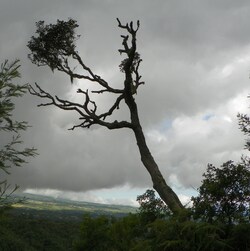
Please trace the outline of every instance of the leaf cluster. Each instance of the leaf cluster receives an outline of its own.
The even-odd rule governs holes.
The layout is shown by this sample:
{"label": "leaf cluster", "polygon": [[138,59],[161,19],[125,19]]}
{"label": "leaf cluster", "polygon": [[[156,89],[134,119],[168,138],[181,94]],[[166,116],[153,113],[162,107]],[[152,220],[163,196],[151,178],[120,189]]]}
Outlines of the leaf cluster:
{"label": "leaf cluster", "polygon": [[240,222],[249,221],[250,211],[249,205],[250,201],[250,163],[248,158],[242,158],[241,163],[235,163],[232,161],[225,162],[219,169],[209,163],[206,173],[203,174],[204,178],[202,184],[198,190],[200,195],[192,198],[195,215],[205,221],[210,222],[217,221],[229,224]]}
{"label": "leaf cluster", "polygon": [[[135,52],[135,53],[132,64],[130,66],[130,72],[132,72],[136,71],[136,68],[138,65],[142,60],[140,57],[140,54],[137,52]],[[128,62],[129,58],[124,58],[126,59],[122,60],[121,64],[119,66],[120,71],[124,73],[125,71],[125,67]]]}
{"label": "leaf cluster", "polygon": [[57,20],[57,24],[53,24],[45,25],[45,21],[36,22],[37,31],[36,29],[37,36],[32,36],[27,46],[33,52],[28,55],[29,59],[35,64],[39,66],[47,65],[53,70],[57,68],[63,64],[66,59],[67,62],[67,57],[72,56],[75,50],[75,40],[80,36],[75,34],[75,29],[78,25],[75,20],[71,19],[67,21]]}
{"label": "leaf cluster", "polygon": [[137,200],[140,206],[139,209],[139,213],[142,220],[146,223],[153,222],[154,220],[163,218],[170,214],[170,211],[165,203],[158,197],[156,197],[155,192],[153,189],[147,189],[145,193],[141,195],[137,196]]}
{"label": "leaf cluster", "polygon": [[21,97],[27,90],[27,85],[19,85],[12,83],[12,80],[16,78],[20,78],[19,67],[20,67],[18,59],[9,64],[7,60],[1,65],[0,72],[0,130],[17,132],[19,130],[26,130],[27,126],[27,123],[22,121],[23,122],[13,121],[12,118],[12,113],[15,108],[15,105],[12,99],[16,97]]}
{"label": "leaf cluster", "polygon": [[[242,132],[249,137],[250,136],[250,120],[249,116],[245,114],[240,114],[240,113],[237,115],[238,119],[239,126]],[[249,138],[246,140],[245,147],[246,149],[250,150],[250,140]]]}

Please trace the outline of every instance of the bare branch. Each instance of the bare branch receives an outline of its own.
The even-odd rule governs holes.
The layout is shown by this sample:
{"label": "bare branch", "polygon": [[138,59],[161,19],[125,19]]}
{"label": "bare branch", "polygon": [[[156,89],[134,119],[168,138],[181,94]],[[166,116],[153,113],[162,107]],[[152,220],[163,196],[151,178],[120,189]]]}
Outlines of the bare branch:
{"label": "bare branch", "polygon": [[117,18],[118,23],[118,27],[123,28],[121,29],[125,29],[131,34],[136,33],[138,30],[140,26],[140,23],[138,19],[137,21],[137,25],[136,29],[134,29],[132,20],[129,25],[127,22],[126,25],[122,25],[119,19]]}
{"label": "bare branch", "polygon": [[61,109],[71,111],[76,111],[80,115],[79,120],[84,121],[79,124],[72,127],[71,130],[73,130],[78,127],[87,128],[93,125],[100,125],[110,129],[128,128],[132,128],[132,123],[125,121],[120,121],[106,122],[105,120],[108,116],[112,115],[114,110],[119,108],[120,101],[124,98],[122,93],[117,99],[107,112],[97,115],[97,106],[95,102],[91,100],[88,91],[84,91],[80,89],[77,90],[77,93],[83,94],[85,96],[85,100],[84,104],[77,103],[67,100],[62,99],[56,96],[54,97],[44,90],[36,83],[36,89],[29,85],[29,92],[33,95],[49,100],[49,102],[39,104],[38,106],[48,106],[53,105]]}
{"label": "bare branch", "polygon": [[119,109],[120,102],[124,99],[124,95],[123,94],[119,96],[109,110],[108,112],[107,110],[107,112],[100,115],[99,114],[99,118],[105,120],[107,116],[113,115],[112,114],[115,109]]}
{"label": "bare branch", "polygon": [[140,85],[145,84],[145,83],[144,81],[140,81],[141,77],[142,77],[139,73],[139,68],[140,64],[142,61],[142,59],[138,59],[140,60],[138,61],[136,66],[135,67],[133,71],[135,75],[135,80],[134,80],[136,91]]}

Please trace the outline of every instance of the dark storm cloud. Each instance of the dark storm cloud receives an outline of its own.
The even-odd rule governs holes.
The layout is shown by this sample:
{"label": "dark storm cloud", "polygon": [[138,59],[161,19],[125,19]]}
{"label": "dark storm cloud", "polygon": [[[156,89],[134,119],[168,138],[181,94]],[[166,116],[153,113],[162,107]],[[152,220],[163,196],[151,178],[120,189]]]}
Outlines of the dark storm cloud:
{"label": "dark storm cloud", "polygon": [[[28,51],[26,44],[35,31],[35,21],[44,20],[48,23],[60,19],[75,18],[80,26],[77,30],[81,37],[77,42],[78,50],[87,64],[93,68],[95,72],[115,85],[122,84],[123,77],[119,71],[118,65],[122,59],[117,51],[121,46],[121,30],[117,28],[116,16],[125,22],[140,19],[141,27],[138,36],[138,49],[143,59],[141,72],[146,85],[141,87],[137,96],[140,114],[150,147],[166,178],[173,185],[196,186],[208,162],[219,164],[231,158],[239,158],[244,141],[237,127],[236,112],[247,111],[247,103],[246,96],[249,90],[250,36],[248,29],[250,17],[250,3],[246,1],[175,1],[171,0],[147,1],[70,1],[0,0],[0,50],[1,60],[20,58],[22,65],[22,82],[38,83],[46,90],[65,98],[78,99],[74,91],[81,82],[71,85],[69,79],[61,73],[53,73],[45,67],[36,67],[27,60]],[[19,184],[24,188],[46,188],[77,191],[85,191],[103,188],[109,188],[124,184],[143,187],[151,185],[150,179],[141,163],[133,134],[127,130],[111,131],[97,127],[90,130],[76,130],[72,132],[67,130],[77,121],[77,116],[52,108],[36,108],[41,101],[27,94],[24,99],[18,101],[16,113],[17,118],[28,121],[33,126],[23,136],[25,143],[37,147],[40,155],[23,168],[13,169],[10,181]],[[106,107],[110,101],[106,98],[97,97],[101,107]],[[127,117],[126,109],[122,109],[117,118]],[[210,119],[204,120],[207,114],[213,114]]]}

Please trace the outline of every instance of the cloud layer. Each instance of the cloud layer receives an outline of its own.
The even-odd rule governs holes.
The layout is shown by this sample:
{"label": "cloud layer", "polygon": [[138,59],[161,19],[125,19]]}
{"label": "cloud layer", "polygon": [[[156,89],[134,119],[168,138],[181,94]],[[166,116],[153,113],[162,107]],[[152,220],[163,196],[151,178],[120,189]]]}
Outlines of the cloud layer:
{"label": "cloud layer", "polygon": [[[112,0],[98,1],[61,1],[57,0],[49,1],[28,0],[10,1],[0,0],[1,5],[0,14],[0,50],[1,60],[20,58],[22,65],[22,82],[39,83],[44,89],[64,98],[79,99],[75,93],[77,86],[82,86],[87,83],[78,81],[75,85],[71,85],[68,77],[59,73],[53,73],[45,67],[38,68],[27,60],[28,51],[26,44],[35,31],[35,22],[44,19],[47,23],[70,17],[76,19],[79,25],[78,31],[82,36],[77,42],[78,50],[88,65],[98,74],[115,86],[122,85],[123,77],[118,68],[121,60],[118,50],[121,46],[121,37],[122,31],[118,29],[115,18],[119,17],[124,22],[140,19],[141,27],[138,36],[138,49],[143,59],[141,73],[146,84],[142,86],[136,97],[142,122],[149,146],[167,181],[174,187],[183,189],[198,186],[208,163],[219,165],[230,159],[239,160],[243,152],[244,138],[238,128],[236,116],[238,112],[248,113],[248,107],[250,52],[250,34],[248,30],[250,15],[250,3],[246,1],[186,1],[160,0],[156,2],[148,1],[116,1]],[[18,184],[24,189],[52,189],[66,191],[87,192],[99,189],[107,189],[124,185],[140,188],[151,187],[150,177],[141,163],[133,133],[127,130],[109,131],[105,128],[95,127],[89,130],[82,129],[67,131],[79,119],[73,114],[64,112],[52,107],[46,108],[36,108],[41,100],[27,94],[23,99],[17,101],[16,117],[29,122],[33,126],[22,136],[26,145],[37,147],[40,155],[23,168],[13,168],[9,181]],[[110,104],[110,99],[97,96],[101,108]],[[127,118],[126,109],[121,109],[118,118]]]}

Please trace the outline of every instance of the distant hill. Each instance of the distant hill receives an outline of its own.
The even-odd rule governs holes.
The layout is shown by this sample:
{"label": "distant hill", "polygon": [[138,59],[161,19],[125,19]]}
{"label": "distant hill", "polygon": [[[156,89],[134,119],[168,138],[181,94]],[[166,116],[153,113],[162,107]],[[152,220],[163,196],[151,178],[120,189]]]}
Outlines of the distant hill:
{"label": "distant hill", "polygon": [[40,218],[58,221],[62,220],[79,221],[81,220],[84,214],[89,214],[95,217],[99,215],[109,215],[115,217],[121,217],[125,216],[130,213],[136,213],[137,208],[131,206],[103,204],[87,202],[74,201],[66,199],[49,197],[50,196],[37,195],[25,193],[21,194],[16,194],[15,196],[24,201],[15,205],[13,209],[9,212],[12,214],[25,216],[31,218]]}

